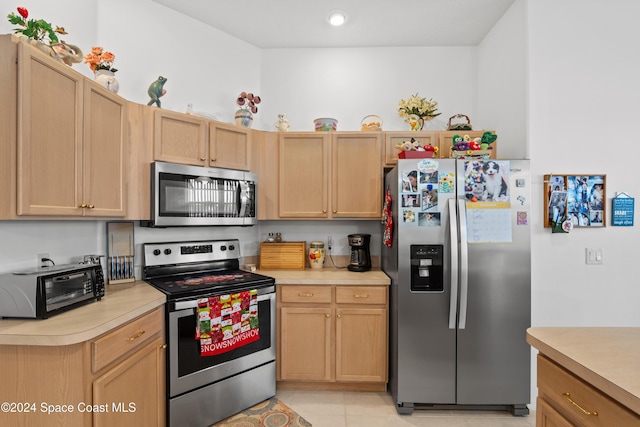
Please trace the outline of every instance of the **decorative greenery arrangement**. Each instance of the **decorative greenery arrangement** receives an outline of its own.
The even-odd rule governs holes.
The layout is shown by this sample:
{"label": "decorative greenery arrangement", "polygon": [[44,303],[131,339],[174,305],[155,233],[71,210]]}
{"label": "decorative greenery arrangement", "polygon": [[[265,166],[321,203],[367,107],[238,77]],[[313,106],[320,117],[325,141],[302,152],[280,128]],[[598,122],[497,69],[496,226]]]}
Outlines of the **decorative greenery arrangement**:
{"label": "decorative greenery arrangement", "polygon": [[258,96],[251,93],[247,93],[242,91],[236,101],[237,105],[241,107],[241,108],[245,108],[249,110],[254,114],[258,112],[257,104],[261,103],[261,98]]}
{"label": "decorative greenery arrangement", "polygon": [[86,55],[83,61],[88,64],[94,73],[98,70],[105,70],[110,71],[114,73],[118,71],[117,69],[113,68],[113,62],[115,59],[115,55],[108,51],[103,51],[103,47],[93,47],[92,52]]}
{"label": "decorative greenery arrangement", "polygon": [[437,112],[438,102],[431,99],[427,99],[424,97],[419,97],[417,93],[406,100],[400,99],[398,111],[401,118],[403,118],[406,123],[411,123],[411,116],[417,116],[425,120],[430,120],[440,115],[442,113]]}
{"label": "decorative greenery arrangement", "polygon": [[14,33],[23,35],[30,39],[45,43],[45,39],[48,39],[49,44],[59,43],[57,34],[68,34],[63,27],[56,26],[55,30],[50,23],[41,19],[33,19],[27,20],[29,13],[27,9],[23,7],[18,7],[17,10],[18,14],[12,12],[7,17],[10,23],[14,25],[18,25],[18,28],[14,29]]}

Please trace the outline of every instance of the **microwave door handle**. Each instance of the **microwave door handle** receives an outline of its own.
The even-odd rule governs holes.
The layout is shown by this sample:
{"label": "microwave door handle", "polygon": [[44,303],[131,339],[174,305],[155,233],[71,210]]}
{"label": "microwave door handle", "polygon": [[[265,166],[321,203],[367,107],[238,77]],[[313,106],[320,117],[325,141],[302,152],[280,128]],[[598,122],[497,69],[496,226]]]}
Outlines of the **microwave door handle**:
{"label": "microwave door handle", "polygon": [[449,214],[450,253],[451,265],[450,292],[449,329],[455,329],[456,325],[458,297],[458,242],[457,225],[456,200],[453,198],[448,200]]}
{"label": "microwave door handle", "polygon": [[229,184],[227,180],[225,180],[224,183],[224,193],[223,191],[224,197],[224,217],[227,217],[229,212],[229,206],[228,208],[229,203],[229,199],[228,195],[229,189]]}
{"label": "microwave door handle", "polygon": [[240,207],[239,213],[239,217],[245,217],[248,203],[249,196],[249,184],[245,181],[240,181],[239,184],[240,189],[239,193]]}

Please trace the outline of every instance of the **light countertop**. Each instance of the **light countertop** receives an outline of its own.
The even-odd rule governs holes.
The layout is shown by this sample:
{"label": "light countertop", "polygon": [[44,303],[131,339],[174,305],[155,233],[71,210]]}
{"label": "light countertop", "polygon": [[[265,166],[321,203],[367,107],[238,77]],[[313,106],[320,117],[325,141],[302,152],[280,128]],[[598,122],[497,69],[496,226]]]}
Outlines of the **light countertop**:
{"label": "light countertop", "polygon": [[166,301],[166,295],[142,281],[127,284],[106,285],[106,294],[102,299],[54,316],[47,319],[6,319],[0,320],[0,345],[27,345],[58,346],[75,344],[93,339],[136,318],[141,315],[163,305]]}
{"label": "light countertop", "polygon": [[353,272],[346,269],[331,268],[313,269],[308,269],[302,270],[257,270],[256,273],[275,278],[277,285],[344,285],[369,286],[373,285],[384,286],[390,285],[390,280],[388,276],[380,270],[372,270],[365,272]]}
{"label": "light countertop", "polygon": [[640,327],[534,327],[527,330],[527,342],[541,353],[635,412],[640,414]]}
{"label": "light countertop", "polygon": [[[166,296],[160,291],[142,281],[129,284],[107,285],[106,294],[101,301],[97,301],[45,319],[0,319],[0,345],[31,345],[54,346],[69,345],[91,340],[134,319],[143,314],[163,305],[166,301]],[[346,269],[325,268],[321,269],[291,270],[258,270],[257,273],[276,278],[276,285],[297,284],[295,285],[333,285],[388,286],[391,280],[381,270],[373,270],[366,272],[351,272]]]}

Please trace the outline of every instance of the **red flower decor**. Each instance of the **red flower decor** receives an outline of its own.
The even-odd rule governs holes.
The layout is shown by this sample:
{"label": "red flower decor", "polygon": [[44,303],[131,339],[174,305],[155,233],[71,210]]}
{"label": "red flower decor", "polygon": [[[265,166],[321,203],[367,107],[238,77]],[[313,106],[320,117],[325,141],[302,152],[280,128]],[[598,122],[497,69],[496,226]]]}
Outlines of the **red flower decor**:
{"label": "red flower decor", "polygon": [[261,98],[258,96],[251,93],[247,93],[243,91],[238,97],[236,102],[238,106],[249,109],[254,114],[258,112],[257,104],[261,103]]}
{"label": "red flower decor", "polygon": [[18,34],[22,34],[28,38],[42,42],[48,39],[51,45],[59,42],[57,34],[67,34],[63,27],[57,27],[54,29],[50,23],[42,19],[33,19],[27,20],[29,13],[25,7],[18,7],[17,10],[18,14],[12,12],[7,17],[10,23],[18,27],[14,29],[14,33]]}

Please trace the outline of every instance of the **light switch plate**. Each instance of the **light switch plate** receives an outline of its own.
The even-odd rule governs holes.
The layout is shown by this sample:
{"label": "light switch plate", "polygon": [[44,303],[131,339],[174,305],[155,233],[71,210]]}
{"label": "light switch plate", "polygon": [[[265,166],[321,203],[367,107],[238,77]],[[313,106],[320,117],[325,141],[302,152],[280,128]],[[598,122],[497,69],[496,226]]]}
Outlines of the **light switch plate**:
{"label": "light switch plate", "polygon": [[586,248],[586,264],[589,265],[602,265],[603,263],[603,249],[601,248]]}

